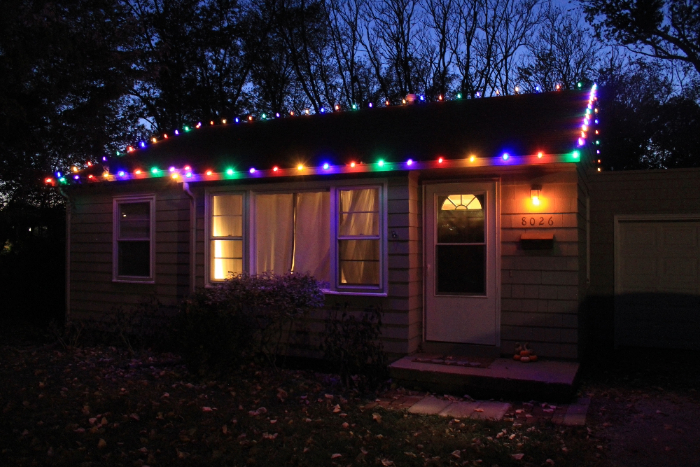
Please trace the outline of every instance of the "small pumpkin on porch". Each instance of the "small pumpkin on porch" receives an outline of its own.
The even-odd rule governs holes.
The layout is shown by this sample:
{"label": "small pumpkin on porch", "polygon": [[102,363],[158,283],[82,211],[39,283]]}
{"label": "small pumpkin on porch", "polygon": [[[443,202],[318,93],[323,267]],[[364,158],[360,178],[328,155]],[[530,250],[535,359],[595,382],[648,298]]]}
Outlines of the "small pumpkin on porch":
{"label": "small pumpkin on porch", "polygon": [[516,342],[515,349],[515,353],[513,357],[514,360],[524,362],[522,363],[535,362],[539,359],[533,350],[529,348],[529,343],[525,343],[521,345],[519,342]]}

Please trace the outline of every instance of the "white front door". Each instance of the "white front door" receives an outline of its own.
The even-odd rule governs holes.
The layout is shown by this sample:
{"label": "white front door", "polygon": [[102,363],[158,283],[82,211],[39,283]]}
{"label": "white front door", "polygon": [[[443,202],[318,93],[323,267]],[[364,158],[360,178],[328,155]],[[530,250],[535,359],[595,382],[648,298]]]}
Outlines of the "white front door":
{"label": "white front door", "polygon": [[488,345],[496,345],[498,337],[497,298],[496,189],[495,182],[479,183],[460,183],[427,185],[425,192],[425,212],[426,290],[426,340],[434,341]]}

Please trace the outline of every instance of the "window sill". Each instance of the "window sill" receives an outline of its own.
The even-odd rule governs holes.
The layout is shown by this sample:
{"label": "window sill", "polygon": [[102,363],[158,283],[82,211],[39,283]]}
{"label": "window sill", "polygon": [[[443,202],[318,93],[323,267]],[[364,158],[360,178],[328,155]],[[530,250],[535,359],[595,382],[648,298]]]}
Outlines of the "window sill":
{"label": "window sill", "polygon": [[363,291],[341,290],[332,290],[322,289],[323,295],[342,295],[355,296],[378,297],[386,297],[389,295],[385,292],[369,292]]}
{"label": "window sill", "polygon": [[114,283],[119,283],[142,284],[155,284],[155,280],[152,278],[148,278],[140,280],[141,279],[133,278],[115,278],[111,280]]}

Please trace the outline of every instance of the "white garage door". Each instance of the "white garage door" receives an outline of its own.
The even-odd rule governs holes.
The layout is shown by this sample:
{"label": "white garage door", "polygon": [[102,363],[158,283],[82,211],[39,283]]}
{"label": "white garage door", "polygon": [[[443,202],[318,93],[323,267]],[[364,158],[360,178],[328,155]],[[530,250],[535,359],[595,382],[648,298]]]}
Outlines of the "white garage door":
{"label": "white garage door", "polygon": [[643,219],[619,218],[617,223],[616,242],[616,264],[615,345],[688,349],[700,349],[700,216],[696,218],[647,218]]}

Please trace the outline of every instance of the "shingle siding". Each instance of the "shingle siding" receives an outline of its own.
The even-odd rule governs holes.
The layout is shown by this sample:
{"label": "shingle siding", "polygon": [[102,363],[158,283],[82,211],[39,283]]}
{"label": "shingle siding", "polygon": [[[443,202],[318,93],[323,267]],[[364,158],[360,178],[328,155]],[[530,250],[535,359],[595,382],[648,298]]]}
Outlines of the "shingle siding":
{"label": "shingle siding", "polygon": [[[578,175],[574,166],[567,166],[558,171],[551,171],[535,175],[524,172],[504,175],[501,180],[501,353],[505,355],[511,354],[516,342],[528,342],[540,356],[559,358],[578,358],[577,317],[581,292],[579,272],[581,247],[578,214],[579,208]],[[523,250],[520,240],[521,235],[532,232],[554,234],[554,245],[552,250]],[[541,185],[542,206],[533,209],[530,199],[530,191],[533,184]],[[545,223],[552,217],[553,226],[539,225],[538,216],[543,217]],[[530,217],[535,218],[535,226],[529,226]],[[526,218],[527,225],[522,225],[522,217]]]}

